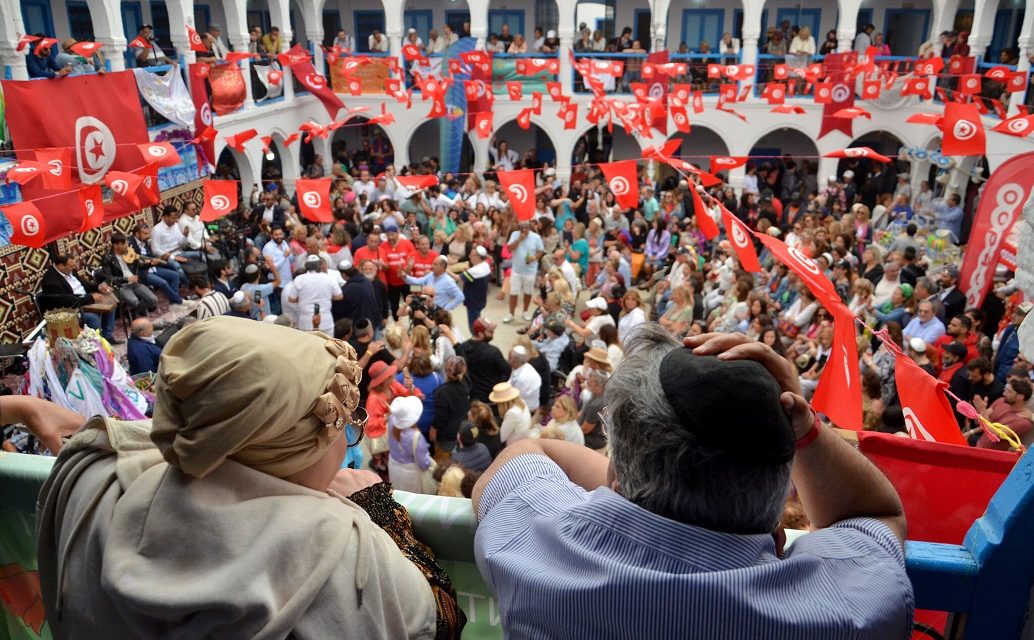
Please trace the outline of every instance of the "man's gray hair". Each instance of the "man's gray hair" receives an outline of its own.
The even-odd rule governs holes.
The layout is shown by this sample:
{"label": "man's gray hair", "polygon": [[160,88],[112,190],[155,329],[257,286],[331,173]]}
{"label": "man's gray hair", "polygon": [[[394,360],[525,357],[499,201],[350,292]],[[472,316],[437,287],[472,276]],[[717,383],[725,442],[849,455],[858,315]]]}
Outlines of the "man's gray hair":
{"label": "man's gray hair", "polygon": [[939,293],[940,289],[939,285],[933,280],[926,276],[924,276],[917,279],[917,285],[921,285],[931,295]]}
{"label": "man's gray hair", "polygon": [[749,468],[729,464],[720,451],[701,443],[691,429],[677,418],[660,385],[660,366],[664,355],[682,345],[657,323],[645,323],[633,332],[620,365],[607,384],[604,395],[611,423],[608,427],[609,448],[622,495],[632,502],[650,511],[674,520],[718,531],[741,533],[772,532],[780,520],[789,487],[789,476],[792,462],[775,466]]}

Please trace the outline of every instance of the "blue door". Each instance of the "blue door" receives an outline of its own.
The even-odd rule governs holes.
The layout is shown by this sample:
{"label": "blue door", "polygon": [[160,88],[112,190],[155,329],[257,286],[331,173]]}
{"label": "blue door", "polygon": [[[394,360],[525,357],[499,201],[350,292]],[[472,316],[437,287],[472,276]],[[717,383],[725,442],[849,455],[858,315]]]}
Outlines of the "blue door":
{"label": "blue door", "polygon": [[[734,37],[742,40],[742,25],[744,14],[742,9],[735,9],[733,15],[733,28],[731,34]],[[768,21],[768,10],[763,8],[762,12],[760,29],[759,33],[762,40],[766,32]]]}
{"label": "blue door", "polygon": [[23,23],[27,34],[32,34],[41,33],[47,36],[54,36],[55,33],[49,0],[21,0],[21,8]]}
{"label": "blue door", "polygon": [[901,56],[913,56],[917,54],[919,48],[928,37],[930,18],[930,10],[922,9],[887,9],[885,13],[884,29],[883,30],[885,42],[889,45],[892,55]]}
{"label": "blue door", "polygon": [[369,37],[374,30],[380,31],[383,35],[385,27],[385,17],[383,11],[354,11],[356,48],[361,51],[369,51]]}
{"label": "blue door", "polygon": [[249,31],[254,27],[259,27],[263,34],[269,33],[271,25],[270,11],[264,10],[249,9],[247,12],[247,24]]}
{"label": "blue door", "polygon": [[74,1],[66,2],[70,35],[75,39],[81,41],[93,41],[94,39],[92,20],[88,6],[86,2]]}
{"label": "blue door", "polygon": [[171,59],[175,50],[171,41],[171,35],[167,4],[164,2],[152,2],[150,3],[151,15],[151,20],[153,28],[153,34],[159,45],[166,53]]}
{"label": "blue door", "polygon": [[324,46],[331,46],[339,31],[342,27],[339,10],[333,9],[325,9],[323,12]]}
{"label": "blue door", "polygon": [[824,39],[824,35],[819,33],[821,12],[821,9],[815,8],[805,8],[788,7],[784,8],[778,8],[776,16],[776,24],[781,25],[783,20],[788,20],[791,24],[799,27],[808,26],[812,35],[816,40],[817,45]]}
{"label": "blue door", "polygon": [[684,9],[682,19],[682,42],[686,43],[690,50],[695,53],[699,50],[701,42],[706,41],[715,50],[723,32],[724,17],[725,9]]}
{"label": "blue door", "polygon": [[194,4],[194,27],[199,34],[207,33],[211,20],[211,13],[208,5]]}
{"label": "blue door", "polygon": [[858,11],[856,33],[862,31],[867,24],[873,24],[873,8],[863,8]]}
{"label": "blue door", "polygon": [[501,32],[501,28],[503,24],[508,24],[510,35],[517,34],[522,34],[529,43],[529,52],[535,37],[526,33],[524,26],[524,10],[489,10],[488,19],[488,34],[497,34]]}
{"label": "blue door", "polygon": [[[123,24],[124,32],[127,42],[130,41],[136,37],[143,23],[141,6],[139,2],[132,3],[126,2],[121,3],[121,15]],[[128,50],[124,52],[127,67],[135,67],[136,63],[132,51]]]}
{"label": "blue door", "polygon": [[470,21],[470,12],[467,10],[445,10],[445,24],[449,25],[452,30],[457,36],[461,36],[463,32],[463,24]]}
{"label": "blue door", "polygon": [[404,26],[403,43],[408,41],[406,35],[411,27],[416,29],[418,37],[425,46],[428,41],[430,31],[432,27],[432,10],[408,10],[404,12]]}

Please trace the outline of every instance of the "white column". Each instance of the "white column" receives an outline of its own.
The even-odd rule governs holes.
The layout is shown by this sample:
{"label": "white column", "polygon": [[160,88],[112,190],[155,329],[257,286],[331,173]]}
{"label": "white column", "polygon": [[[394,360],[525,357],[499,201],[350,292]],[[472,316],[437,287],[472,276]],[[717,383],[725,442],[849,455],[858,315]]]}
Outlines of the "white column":
{"label": "white column", "polygon": [[486,171],[489,165],[489,145],[490,139],[482,139],[472,131],[465,134],[467,137],[474,151],[474,162],[473,171],[479,173]]}
{"label": "white column", "polygon": [[282,76],[281,81],[283,84],[283,93],[286,102],[292,102],[295,96],[293,84],[293,74],[290,67],[285,66],[282,70]]}
{"label": "white column", "polygon": [[95,36],[95,40],[104,44],[103,51],[105,60],[110,64],[111,71],[122,71],[126,69],[125,59],[124,55],[127,49],[127,40],[123,37],[110,38],[103,36]]}
{"label": "white column", "polygon": [[968,41],[971,56],[975,56],[978,62],[982,60],[992,37],[996,13],[999,5],[999,0],[976,0],[972,28]]}
{"label": "white column", "polygon": [[[0,44],[0,66],[7,66],[11,67],[11,75],[13,80],[29,80],[25,59],[23,52],[17,52],[14,45],[6,42]],[[0,70],[0,75],[2,75],[2,70]]]}
{"label": "white column", "polygon": [[654,0],[650,5],[651,15],[652,48],[650,50],[654,52],[666,49],[667,35],[667,26],[670,0]]}
{"label": "white column", "polygon": [[940,56],[942,47],[940,43],[939,34],[944,31],[949,31],[953,28],[955,17],[959,4],[959,0],[933,0],[933,19],[930,31],[929,38],[934,44],[934,54]]}
{"label": "white column", "polygon": [[306,37],[309,43],[309,49],[313,52],[314,66],[317,72],[326,76],[326,60],[322,49],[323,33],[321,28],[318,32],[306,31]]}
{"label": "white column", "polygon": [[[25,62],[25,52],[16,51],[18,37],[26,31],[21,16],[20,3],[16,0],[0,0],[0,15],[4,16],[0,21],[0,66],[11,66],[12,79],[21,80],[28,79],[27,68]],[[0,69],[0,76],[3,76],[3,69]]]}
{"label": "white column", "polygon": [[857,27],[858,14],[862,0],[842,0],[840,4],[836,31],[837,40],[838,44],[837,51],[842,52],[850,51],[853,46],[853,42],[856,35]]}
{"label": "white column", "polygon": [[[471,36],[477,38],[477,49],[483,49],[487,41],[488,31],[488,13],[490,0],[468,0],[468,9],[470,14]],[[530,34],[525,33],[526,40]],[[528,28],[529,32],[533,26]]]}
{"label": "white column", "polygon": [[185,25],[190,24],[194,29],[193,1],[181,0],[171,0],[165,3],[168,11],[171,41],[176,50],[178,59],[186,65],[194,63],[196,59],[195,53],[190,49],[189,40],[186,33]]}
{"label": "white column", "polygon": [[[1023,22],[1017,44],[1019,58],[1017,66],[1017,71],[1029,72],[1031,66],[1029,57],[1034,51],[1034,10],[1027,10],[1024,15]],[[1008,113],[1012,113],[1024,103],[1025,98],[1027,91],[1012,93],[1009,98],[1009,109]]]}
{"label": "white column", "polygon": [[[244,80],[246,95],[243,108],[248,109],[254,108],[255,105],[252,93],[251,71],[250,66],[250,60],[243,60],[238,63]],[[229,37],[230,43],[236,52],[248,52],[249,38],[246,34],[244,35],[237,34]]]}

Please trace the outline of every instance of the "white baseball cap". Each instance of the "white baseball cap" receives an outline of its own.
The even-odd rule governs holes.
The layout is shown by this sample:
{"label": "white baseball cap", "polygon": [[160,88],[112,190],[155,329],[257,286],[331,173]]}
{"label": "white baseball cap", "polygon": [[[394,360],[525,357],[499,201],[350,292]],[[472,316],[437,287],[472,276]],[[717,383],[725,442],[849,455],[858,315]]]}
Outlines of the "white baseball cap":
{"label": "white baseball cap", "polygon": [[606,299],[602,297],[596,297],[591,299],[586,302],[586,307],[595,309],[600,310],[606,310],[608,305]]}

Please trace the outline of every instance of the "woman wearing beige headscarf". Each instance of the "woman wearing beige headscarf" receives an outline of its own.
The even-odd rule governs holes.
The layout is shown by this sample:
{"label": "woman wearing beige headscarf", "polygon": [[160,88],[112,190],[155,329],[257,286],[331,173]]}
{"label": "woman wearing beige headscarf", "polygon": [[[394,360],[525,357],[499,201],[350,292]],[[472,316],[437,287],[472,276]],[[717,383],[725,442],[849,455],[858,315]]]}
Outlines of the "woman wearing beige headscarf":
{"label": "woman wearing beige headscarf", "polygon": [[371,473],[339,469],[348,447],[346,426],[354,425],[360,373],[352,347],[326,336],[238,318],[217,317],[185,327],[166,346],[158,369],[153,423],[92,419],[65,445],[39,498],[39,577],[53,637],[317,638],[334,637],[377,638],[459,638],[465,618],[456,605],[454,589],[425,546],[415,541],[406,511],[391,499],[390,488]]}

